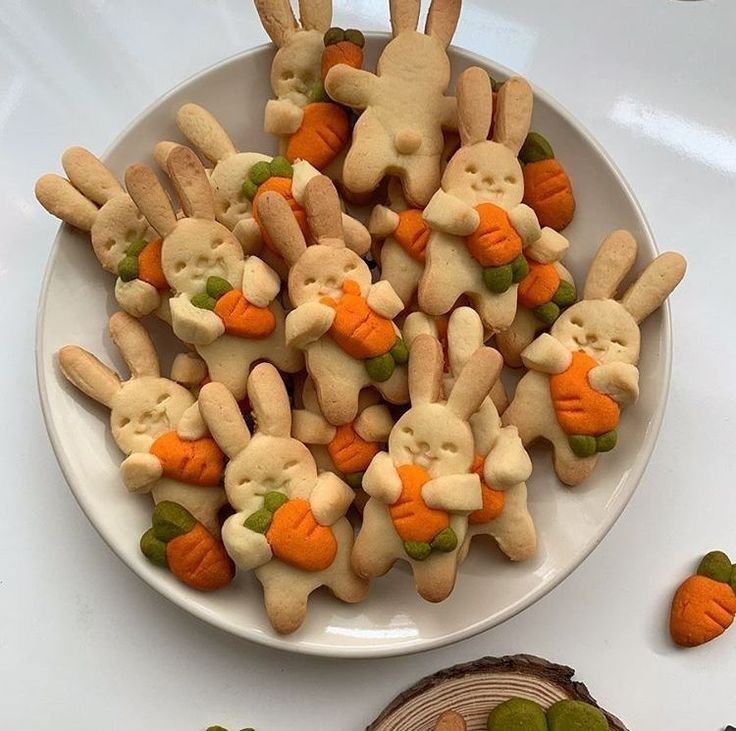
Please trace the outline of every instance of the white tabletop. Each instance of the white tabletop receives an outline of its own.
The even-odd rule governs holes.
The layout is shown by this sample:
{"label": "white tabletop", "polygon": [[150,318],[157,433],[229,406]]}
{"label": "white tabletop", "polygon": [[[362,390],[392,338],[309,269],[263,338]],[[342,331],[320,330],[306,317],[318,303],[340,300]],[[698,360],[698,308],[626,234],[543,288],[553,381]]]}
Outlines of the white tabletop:
{"label": "white tabletop", "polygon": [[[659,443],[635,497],[613,530],[579,570],[541,601],[503,626],[457,645],[417,656],[371,661],[325,660],[279,653],[238,640],[202,624],[154,593],[110,552],[78,508],[59,471],[43,425],[36,390],[33,351],[36,303],[47,256],[58,224],[33,199],[33,182],[43,172],[57,169],[63,148],[81,143],[100,154],[124,126],[158,96],[190,74],[266,39],[249,0],[174,0],[113,2],[109,0],[13,0],[4,3],[0,34],[0,205],[5,223],[0,244],[3,348],[0,363],[0,400],[6,413],[0,438],[4,532],[0,562],[0,722],[1,728],[198,730],[216,722],[232,729],[362,729],[396,693],[431,671],[481,656],[525,652],[573,666],[602,704],[618,714],[633,730],[713,731],[735,721],[736,631],[698,650],[678,651],[667,638],[667,613],[673,590],[704,552],[718,547],[736,556],[734,476],[730,458],[736,438],[733,323],[736,246],[726,215],[733,212],[736,175],[736,49],[729,29],[736,27],[734,0],[524,0],[466,0],[455,44],[498,60],[556,97],[597,137],[626,175],[648,216],[661,248],[679,249],[691,262],[686,280],[672,298],[675,352],[671,395]],[[335,24],[373,30],[387,29],[387,0],[335,0]]]}

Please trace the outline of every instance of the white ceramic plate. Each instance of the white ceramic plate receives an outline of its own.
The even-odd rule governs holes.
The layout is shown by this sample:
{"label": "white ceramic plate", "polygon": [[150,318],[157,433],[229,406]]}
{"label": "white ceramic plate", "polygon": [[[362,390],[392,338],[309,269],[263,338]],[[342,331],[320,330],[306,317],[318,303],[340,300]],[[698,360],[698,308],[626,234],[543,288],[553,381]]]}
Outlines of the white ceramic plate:
{"label": "white ceramic plate", "polygon": [[[301,630],[288,638],[274,634],[264,614],[260,587],[251,575],[240,574],[230,589],[206,596],[181,585],[168,573],[150,564],[138,550],[138,538],[150,524],[150,499],[126,494],[117,471],[122,457],[108,433],[108,413],[79,394],[60,376],[54,353],[64,344],[78,344],[123,369],[123,364],[106,336],[106,321],[115,308],[111,278],[100,269],[86,237],[62,225],[52,250],[40,300],[37,334],[38,382],[47,428],[61,468],[80,506],[114,552],[147,583],[190,613],[235,635],[290,651],[322,655],[359,657],[404,654],[449,644],[494,626],[531,605],[574,570],[607,533],[632,495],[651,454],[662,417],[669,382],[670,360],[669,312],[665,307],[643,326],[640,402],[623,414],[618,448],[601,458],[598,468],[586,485],[570,491],[555,479],[546,449],[535,450],[529,502],[540,535],[538,555],[530,562],[514,566],[489,545],[477,545],[463,566],[453,595],[439,606],[426,603],[415,594],[407,566],[401,562],[386,577],[375,581],[369,598],[358,606],[348,606],[319,591],[311,597],[308,616]],[[120,177],[130,162],[149,161],[154,144],[163,139],[181,139],[173,120],[180,105],[193,100],[213,111],[241,150],[275,151],[275,143],[262,131],[263,107],[270,95],[269,72],[273,49],[266,45],[231,58],[185,82],[145,111],[110,147],[104,159]],[[639,265],[653,258],[656,249],[643,214],[619,172],[590,135],[552,99],[537,90],[532,127],[548,136],[573,181],[578,207],[573,224],[565,231],[572,244],[566,263],[580,282],[602,237],[615,228],[631,229],[640,244]],[[473,64],[484,66],[496,77],[506,77],[508,70],[463,50],[451,49],[454,74]],[[369,34],[366,49],[366,67],[371,69],[386,38],[381,34]],[[173,339],[160,323],[152,323],[153,336],[173,353]]]}

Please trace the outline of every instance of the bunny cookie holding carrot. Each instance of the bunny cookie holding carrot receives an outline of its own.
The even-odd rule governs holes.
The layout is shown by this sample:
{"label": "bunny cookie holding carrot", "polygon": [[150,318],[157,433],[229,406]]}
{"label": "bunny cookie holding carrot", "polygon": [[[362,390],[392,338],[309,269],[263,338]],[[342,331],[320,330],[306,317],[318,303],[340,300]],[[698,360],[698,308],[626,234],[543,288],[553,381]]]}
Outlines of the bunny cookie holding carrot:
{"label": "bunny cookie holding carrot", "polygon": [[555,470],[562,483],[574,486],[586,479],[594,469],[599,454],[615,448],[621,408],[634,403],[638,397],[639,324],[660,306],[685,275],[686,263],[682,256],[673,252],[664,253],[650,263],[618,301],[614,298],[621,283],[634,265],[637,254],[637,243],[627,231],[615,231],[603,241],[588,272],[582,300],[563,312],[549,332],[538,337],[520,355],[529,372],[519,382],[513,401],[503,415],[503,423],[516,426],[525,446],[541,437],[552,444]]}
{"label": "bunny cookie holding carrot", "polygon": [[374,457],[363,479],[363,487],[370,497],[363,511],[363,522],[353,550],[353,567],[360,576],[375,577],[385,574],[400,557],[410,563],[418,593],[428,601],[439,602],[448,597],[454,586],[461,549],[468,531],[468,515],[483,507],[480,476],[473,470],[475,449],[469,418],[479,409],[499,374],[502,362],[498,353],[488,348],[475,350],[458,376],[446,400],[442,399],[443,352],[439,341],[424,332],[413,340],[409,358],[409,386],[412,406],[396,423],[390,433],[387,452],[381,452]]}
{"label": "bunny cookie holding carrot", "polygon": [[363,111],[354,127],[352,142],[344,162],[342,180],[347,189],[357,195],[370,194],[387,174],[397,175],[401,180],[407,200],[417,206],[425,206],[438,186],[440,179],[440,161],[444,143],[442,130],[456,127],[455,99],[446,95],[450,79],[450,64],[446,51],[455,30],[461,7],[461,0],[432,0],[424,33],[417,32],[420,3],[416,0],[396,0],[390,3],[393,38],[381,53],[375,74],[343,64],[335,65],[327,74],[324,86],[330,98],[346,106]]}
{"label": "bunny cookie holding carrot", "polygon": [[[483,535],[493,538],[510,560],[519,561],[532,557],[536,549],[536,530],[527,506],[527,481],[532,471],[531,461],[522,444],[516,428],[512,426],[503,426],[494,399],[493,390],[469,420],[475,447],[473,470],[480,477],[483,506],[469,515],[467,536],[461,551],[461,561],[467,553],[473,537]],[[452,312],[447,328],[445,361],[449,367],[443,377],[443,392],[449,395],[457,378],[473,354],[484,346],[484,330],[479,315],[469,307],[460,307]],[[426,333],[436,338],[436,323],[421,312],[413,312],[406,319],[403,332],[409,346],[419,334]]]}
{"label": "bunny cookie holding carrot", "polygon": [[193,344],[206,364],[211,379],[224,383],[239,400],[245,395],[247,374],[252,363],[263,358],[287,372],[297,372],[302,366],[301,354],[284,343],[284,310],[276,298],[280,290],[280,278],[263,261],[252,255],[245,260],[241,245],[230,231],[215,220],[214,197],[203,166],[193,151],[179,145],[168,154],[167,165],[185,215],[177,220],[171,202],[152,170],[144,165],[132,165],[126,172],[126,183],[133,199],[163,239],[162,268],[175,295],[170,300],[172,328],[181,341]]}
{"label": "bunny cookie holding carrot", "polygon": [[117,277],[115,287],[115,296],[119,306],[134,317],[140,317],[157,311],[165,320],[169,287],[161,268],[161,241],[111,171],[89,151],[80,147],[70,147],[62,155],[62,165],[69,179],[53,174],[46,174],[37,181],[35,191],[38,201],[51,213],[70,225],[89,233],[94,253],[103,268]]}
{"label": "bunny cookie holding carrot", "polygon": [[442,176],[442,185],[424,210],[423,216],[433,230],[426,248],[426,263],[418,293],[419,308],[425,313],[436,316],[447,313],[463,294],[469,297],[487,329],[499,332],[511,326],[517,307],[517,285],[527,274],[527,256],[542,264],[559,260],[568,248],[567,240],[551,229],[541,229],[532,210],[521,203],[524,189],[522,172],[516,156],[526,136],[531,116],[532,92],[526,81],[518,77],[506,81],[497,94],[497,111],[493,140],[487,140],[492,112],[492,90],[488,74],[480,67],[470,67],[462,73],[457,82],[458,124],[462,145],[449,162]]}
{"label": "bunny cookie holding carrot", "polygon": [[352,422],[356,418],[360,391],[373,385],[390,403],[405,403],[408,399],[406,372],[407,351],[393,318],[402,308],[401,302],[387,282],[372,283],[369,267],[359,256],[345,247],[336,189],[326,176],[311,178],[305,187],[304,198],[310,229],[317,244],[307,246],[299,227],[286,202],[275,193],[266,193],[258,202],[256,211],[275,247],[291,267],[288,282],[289,297],[295,309],[288,314],[286,324],[286,343],[304,350],[307,370],[314,383],[322,414],[331,424],[338,426]]}
{"label": "bunny cookie holding carrot", "polygon": [[300,627],[306,615],[308,595],[320,586],[328,586],[339,599],[350,603],[361,601],[368,591],[368,583],[354,574],[350,566],[350,555],[353,543],[353,530],[344,516],[354,497],[353,491],[331,472],[319,474],[314,459],[303,443],[291,437],[291,410],[286,388],[273,365],[262,363],[254,368],[248,379],[247,389],[257,428],[252,436],[233,396],[221,383],[210,383],[202,388],[199,398],[201,414],[216,440],[230,459],[225,474],[225,488],[229,501],[237,512],[225,521],[222,532],[227,551],[240,569],[253,570],[263,586],[266,611],[273,628],[281,634],[291,633]]}

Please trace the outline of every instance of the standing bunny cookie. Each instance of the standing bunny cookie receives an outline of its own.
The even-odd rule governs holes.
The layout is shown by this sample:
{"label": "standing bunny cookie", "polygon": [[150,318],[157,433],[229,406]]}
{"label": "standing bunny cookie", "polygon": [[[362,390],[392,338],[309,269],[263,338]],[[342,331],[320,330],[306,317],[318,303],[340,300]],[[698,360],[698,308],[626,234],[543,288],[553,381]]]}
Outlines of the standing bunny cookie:
{"label": "standing bunny cookie", "polygon": [[478,66],[463,71],[457,82],[458,106],[458,124],[462,145],[449,162],[442,176],[442,186],[435,194],[423,214],[433,231],[426,249],[426,267],[419,285],[418,298],[420,310],[435,316],[447,313],[462,295],[468,296],[488,329],[499,332],[510,326],[516,312],[518,284],[528,273],[526,255],[541,263],[559,260],[568,248],[568,241],[551,229],[541,229],[533,210],[521,203],[524,189],[522,171],[516,156],[526,136],[531,116],[532,92],[526,81],[518,77],[506,81],[497,94],[497,111],[493,140],[487,140],[492,112],[492,90],[488,74]]}
{"label": "standing bunny cookie", "polygon": [[123,482],[130,492],[151,493],[155,502],[172,501],[184,507],[215,536],[219,536],[218,510],[226,503],[224,490],[220,487],[224,469],[224,455],[207,433],[199,414],[195,399],[189,391],[171,380],[160,376],[159,363],[153,343],[142,324],[124,312],[117,312],[110,317],[109,326],[111,338],[120,351],[131,373],[130,379],[125,381],[90,353],[76,346],[65,346],[58,354],[60,368],[64,376],[83,393],[110,409],[110,426],[113,439],[125,456],[120,469]]}
{"label": "standing bunny cookie", "polygon": [[304,350],[307,370],[314,383],[322,414],[332,425],[339,426],[354,421],[358,410],[359,394],[363,388],[374,386],[390,403],[405,403],[408,397],[405,366],[407,351],[393,318],[402,308],[401,302],[387,282],[372,284],[369,267],[357,254],[345,248],[336,189],[328,178],[319,175],[308,182],[304,194],[309,225],[316,244],[308,246],[288,206],[280,196],[268,192],[259,200],[256,210],[274,245],[291,267],[288,282],[289,297],[295,309],[288,314],[286,325],[286,344]]}
{"label": "standing bunny cookie", "polygon": [[382,52],[375,74],[343,64],[336,65],[326,74],[325,89],[332,99],[351,108],[364,110],[355,125],[352,142],[343,166],[343,185],[356,195],[371,193],[387,174],[397,175],[401,180],[407,200],[415,206],[425,206],[438,186],[440,179],[440,160],[444,144],[442,131],[456,126],[455,99],[446,95],[450,79],[450,64],[446,51],[455,30],[460,11],[461,0],[432,0],[424,33],[416,32],[421,3],[416,0],[395,0],[390,3],[393,38]]}
{"label": "standing bunny cookie", "polygon": [[480,478],[473,468],[475,450],[469,417],[477,411],[500,372],[501,358],[495,351],[483,347],[471,355],[445,401],[441,401],[443,356],[439,341],[426,334],[419,334],[412,344],[409,360],[409,383],[411,407],[396,423],[389,436],[388,450],[375,456],[364,476],[363,486],[370,498],[364,509],[363,522],[353,552],[353,567],[360,576],[373,577],[384,575],[400,557],[410,562],[418,593],[428,601],[439,602],[448,597],[454,586],[461,547],[467,535],[469,514],[483,507]]}
{"label": "standing bunny cookie", "polygon": [[284,345],[284,311],[276,298],[280,290],[280,279],[264,262],[252,255],[245,260],[241,246],[231,232],[215,220],[214,198],[202,164],[190,148],[178,146],[166,158],[170,174],[180,199],[185,216],[178,220],[166,194],[152,170],[145,165],[133,165],[126,171],[126,183],[133,199],[163,239],[162,268],[174,294],[170,302],[172,329],[182,341],[194,345],[207,366],[210,378],[225,384],[238,399],[244,397],[248,372],[253,361],[265,358],[287,372],[297,372],[302,366],[301,353]]}
{"label": "standing bunny cookie", "polygon": [[[475,446],[475,455],[472,469],[480,477],[483,506],[469,515],[467,536],[461,551],[461,561],[468,552],[473,537],[483,535],[492,537],[511,560],[520,561],[529,558],[536,551],[536,531],[527,507],[527,493],[526,480],[531,476],[532,466],[515,427],[502,425],[492,392],[469,419]],[[469,307],[461,307],[453,311],[448,323],[446,360],[449,364],[449,370],[443,378],[443,392],[449,395],[457,378],[475,352],[483,347],[484,332],[482,323],[477,313]],[[434,336],[434,322],[422,313],[414,312],[407,317],[403,331],[409,346],[420,333],[427,333]]]}
{"label": "standing bunny cookie", "polygon": [[286,390],[277,371],[269,364],[262,363],[254,368],[248,379],[248,394],[258,428],[252,437],[231,393],[219,383],[210,383],[202,388],[199,399],[202,416],[220,446],[230,458],[225,475],[225,488],[229,501],[237,512],[225,521],[222,534],[228,552],[239,568],[254,571],[263,586],[266,611],[275,631],[285,634],[297,630],[305,619],[309,594],[320,586],[328,586],[339,599],[350,603],[361,601],[367,593],[368,584],[353,573],[349,564],[354,532],[344,516],[353,499],[353,491],[332,473],[319,474],[313,457],[304,445],[291,437],[291,410]]}
{"label": "standing bunny cookie", "polygon": [[69,180],[54,174],[45,174],[36,182],[35,193],[40,203],[51,213],[76,228],[89,232],[94,253],[104,269],[117,276],[114,295],[120,307],[135,317],[141,317],[160,309],[165,304],[169,288],[161,268],[161,241],[117,180],[98,158],[84,148],[73,147],[66,150],[62,157],[62,164]]}
{"label": "standing bunny cookie", "polygon": [[519,382],[513,401],[503,416],[504,423],[516,426],[525,446],[541,437],[551,442],[554,453],[554,468],[561,481],[572,486],[581,483],[594,469],[599,454],[615,448],[621,407],[634,403],[638,396],[638,363],[640,348],[640,323],[660,306],[685,275],[686,263],[681,255],[671,252],[663,253],[647,266],[619,301],[613,299],[621,283],[636,262],[637,243],[627,231],[615,231],[604,240],[590,268],[585,284],[583,300],[564,311],[548,333],[541,335],[522,352],[521,359],[530,370]]}

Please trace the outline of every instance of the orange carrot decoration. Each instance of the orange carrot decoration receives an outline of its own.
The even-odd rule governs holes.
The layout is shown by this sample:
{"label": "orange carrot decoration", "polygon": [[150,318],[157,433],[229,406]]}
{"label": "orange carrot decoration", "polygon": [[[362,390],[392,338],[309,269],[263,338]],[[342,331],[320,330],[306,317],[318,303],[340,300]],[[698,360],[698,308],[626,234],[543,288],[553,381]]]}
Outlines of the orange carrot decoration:
{"label": "orange carrot decoration", "polygon": [[418,262],[424,262],[426,258],[426,249],[430,235],[430,229],[422,215],[422,211],[418,209],[408,209],[398,213],[399,223],[392,236],[406,253]]}
{"label": "orange carrot decoration", "polygon": [[269,336],[274,330],[276,326],[275,314],[267,307],[258,307],[249,302],[240,290],[231,289],[219,298],[214,308],[214,312],[221,318],[225,326],[225,332],[239,337],[250,338],[263,338]]}
{"label": "orange carrot decoration", "polygon": [[707,554],[700,563],[697,574],[686,579],[676,591],[671,608],[670,621],[670,632],[674,643],[684,647],[694,647],[705,643],[721,635],[732,623],[736,614],[736,566],[732,565],[728,556],[720,551],[714,551]]}
{"label": "orange carrot decoration", "polygon": [[161,261],[161,255],[163,242],[161,238],[156,238],[148,243],[138,256],[138,278],[150,284],[159,290],[168,290],[169,286],[163,271]]}
{"label": "orange carrot decoration", "polygon": [[475,207],[480,217],[480,223],[476,231],[466,237],[466,243],[471,254],[483,267],[495,267],[507,265],[514,261],[522,252],[523,244],[521,238],[512,225],[507,213],[500,207],[490,203],[482,203]]}
{"label": "orange carrot decoration", "polygon": [[367,442],[359,436],[351,424],[346,424],[336,428],[336,434],[327,446],[328,452],[336,468],[341,472],[347,474],[365,471],[373,458],[380,450],[380,445],[375,442]]}
{"label": "orange carrot decoration", "polygon": [[481,482],[481,488],[483,504],[481,508],[471,513],[468,517],[469,524],[484,524],[496,519],[502,514],[505,506],[505,492],[493,489],[486,484],[483,477],[483,471],[485,460],[482,456],[476,455],[471,469],[474,473],[479,475]]}
{"label": "orange carrot decoration", "polygon": [[183,583],[200,591],[214,591],[225,587],[232,581],[235,571],[234,564],[228,556],[222,543],[217,539],[183,507],[173,502],[163,501],[155,507],[151,527],[140,539],[140,549],[148,559],[159,566],[168,567],[172,574]]}
{"label": "orange carrot decoration", "polygon": [[576,204],[570,180],[560,162],[554,158],[554,152],[546,139],[538,133],[530,132],[518,155],[523,165],[523,174],[525,187],[523,202],[534,210],[541,226],[548,226],[558,231],[563,230],[573,219]]}
{"label": "orange carrot decoration", "polygon": [[529,309],[538,307],[551,301],[557,291],[561,281],[559,273],[552,263],[539,263],[527,257],[528,275],[519,283],[518,292],[518,300],[519,304]]}
{"label": "orange carrot decoration", "polygon": [[449,516],[446,512],[428,507],[422,498],[421,491],[425,483],[429,481],[429,473],[423,468],[416,465],[402,465],[396,469],[402,482],[402,489],[400,497],[389,509],[394,526],[401,539],[406,542],[430,542],[441,532],[449,527]]}
{"label": "orange carrot decoration", "polygon": [[181,439],[176,432],[172,430],[161,435],[152,444],[149,451],[160,460],[164,476],[176,480],[205,487],[210,486],[216,486],[221,483],[224,471],[225,456],[212,438],[208,437],[190,441]]}
{"label": "orange carrot decoration", "polygon": [[340,64],[346,64],[359,70],[363,64],[363,49],[365,41],[363,34],[359,31],[354,29],[344,30],[334,26],[326,32],[324,38],[325,48],[322,55],[321,80],[323,84],[328,71],[334,66]]}
{"label": "orange carrot decoration", "polygon": [[320,171],[325,169],[347,145],[350,135],[350,123],[347,111],[335,102],[315,102],[305,105],[301,127],[289,138],[286,148],[285,156],[292,163],[299,159],[306,160]]}

